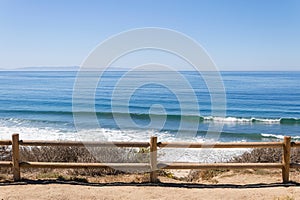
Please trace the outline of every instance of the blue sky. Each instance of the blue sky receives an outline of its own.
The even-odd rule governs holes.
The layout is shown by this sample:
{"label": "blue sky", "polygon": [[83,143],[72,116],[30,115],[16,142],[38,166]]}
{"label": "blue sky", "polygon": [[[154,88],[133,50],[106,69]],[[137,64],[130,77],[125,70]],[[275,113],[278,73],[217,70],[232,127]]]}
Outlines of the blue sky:
{"label": "blue sky", "polygon": [[53,0],[49,1],[37,0],[16,1],[12,0],[0,0],[0,68],[11,68],[35,66],[69,66],[80,65],[89,53],[94,48],[102,41],[110,36],[129,29],[145,27],[162,27],[176,30],[190,36],[203,46],[221,70],[300,70],[300,1],[296,0],[204,0],[192,1],[160,0],[94,1],[90,0],[82,1]]}

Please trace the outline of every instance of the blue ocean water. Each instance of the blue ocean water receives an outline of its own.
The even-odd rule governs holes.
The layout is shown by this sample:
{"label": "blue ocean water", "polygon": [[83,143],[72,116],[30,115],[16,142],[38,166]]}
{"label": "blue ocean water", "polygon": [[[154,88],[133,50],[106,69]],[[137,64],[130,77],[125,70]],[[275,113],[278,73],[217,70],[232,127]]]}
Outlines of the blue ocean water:
{"label": "blue ocean water", "polygon": [[[226,116],[213,116],[211,108],[212,102],[210,93],[204,80],[199,73],[190,71],[180,72],[190,85],[196,97],[199,108],[195,107],[190,96],[191,92],[174,80],[170,80],[170,85],[165,84],[169,76],[163,72],[145,72],[129,76],[126,84],[120,84],[120,80],[124,77],[125,71],[109,71],[104,73],[96,88],[85,88],[86,92],[93,90],[95,102],[91,105],[84,91],[80,100],[80,108],[75,110],[80,114],[84,126],[80,126],[80,131],[74,124],[73,91],[78,72],[72,71],[0,71],[0,139],[9,139],[12,133],[19,132],[24,139],[78,139],[78,134],[89,139],[93,139],[93,135],[99,132],[110,140],[148,140],[149,135],[155,134],[160,138],[167,140],[175,138],[178,131],[188,134],[197,126],[196,135],[186,140],[201,141],[207,133],[208,127],[223,125],[220,141],[264,141],[280,139],[285,135],[289,135],[296,139],[300,138],[300,72],[220,72],[223,81],[226,94]],[[131,89],[137,82],[143,82],[146,76],[154,76],[158,80]],[[96,114],[99,124],[89,124],[91,114]],[[92,72],[85,79],[87,83],[95,78]],[[183,113],[181,104],[187,105]],[[180,121],[184,121],[184,128],[180,127]],[[115,94],[117,86],[120,92]],[[133,123],[128,123],[128,116]],[[165,80],[162,85],[159,80]],[[184,99],[177,98],[184,95]]]}

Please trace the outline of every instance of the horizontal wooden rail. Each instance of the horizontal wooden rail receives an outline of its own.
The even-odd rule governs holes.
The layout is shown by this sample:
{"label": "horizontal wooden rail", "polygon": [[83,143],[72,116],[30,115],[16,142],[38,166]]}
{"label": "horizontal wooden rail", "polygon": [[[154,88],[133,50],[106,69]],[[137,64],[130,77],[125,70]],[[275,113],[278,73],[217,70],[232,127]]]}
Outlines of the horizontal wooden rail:
{"label": "horizontal wooden rail", "polygon": [[8,161],[0,161],[0,167],[12,167],[12,162]]}
{"label": "horizontal wooden rail", "polygon": [[300,146],[300,142],[291,142],[291,147],[299,148]]}
{"label": "horizontal wooden rail", "polygon": [[26,141],[21,140],[19,143],[20,145],[25,146],[68,146],[87,147],[142,147],[146,148],[150,146],[150,143],[146,142],[94,142],[86,141],[88,142],[66,141],[48,141],[24,140]]}
{"label": "horizontal wooden rail", "polygon": [[290,166],[290,168],[300,168],[300,163],[291,163]]}
{"label": "horizontal wooden rail", "polygon": [[20,165],[21,167],[28,168],[114,168],[119,169],[117,168],[126,169],[124,168],[133,169],[150,169],[150,167],[149,163],[71,163],[53,162],[21,162]]}
{"label": "horizontal wooden rail", "polygon": [[0,145],[12,145],[12,141],[10,140],[0,140]]}
{"label": "horizontal wooden rail", "polygon": [[283,164],[281,163],[211,163],[213,164],[209,163],[158,163],[158,168],[161,169],[221,169],[247,169],[249,168],[258,169],[264,168],[268,169],[273,168],[281,169],[283,166]]}
{"label": "horizontal wooden rail", "polygon": [[233,143],[184,143],[174,142],[170,143],[166,142],[160,142],[156,145],[159,147],[164,148],[282,148],[284,143],[280,142],[245,142],[237,143],[239,142]]}

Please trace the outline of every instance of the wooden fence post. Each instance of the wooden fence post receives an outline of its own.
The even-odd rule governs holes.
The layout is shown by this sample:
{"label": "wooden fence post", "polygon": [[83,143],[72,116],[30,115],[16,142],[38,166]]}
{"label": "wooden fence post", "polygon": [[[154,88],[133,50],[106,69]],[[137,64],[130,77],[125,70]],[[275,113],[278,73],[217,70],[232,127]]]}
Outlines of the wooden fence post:
{"label": "wooden fence post", "polygon": [[158,181],[157,176],[157,137],[151,137],[150,140],[150,167],[151,165],[150,180],[152,182],[156,182]]}
{"label": "wooden fence post", "polygon": [[14,181],[19,181],[21,178],[20,174],[20,170],[19,157],[20,159],[19,152],[19,134],[13,134],[12,137],[12,154],[13,170],[13,177]]}
{"label": "wooden fence post", "polygon": [[291,138],[290,136],[286,136],[284,137],[283,148],[283,152],[282,165],[283,163],[282,171],[282,175],[283,183],[288,183],[289,181],[290,165],[291,146]]}

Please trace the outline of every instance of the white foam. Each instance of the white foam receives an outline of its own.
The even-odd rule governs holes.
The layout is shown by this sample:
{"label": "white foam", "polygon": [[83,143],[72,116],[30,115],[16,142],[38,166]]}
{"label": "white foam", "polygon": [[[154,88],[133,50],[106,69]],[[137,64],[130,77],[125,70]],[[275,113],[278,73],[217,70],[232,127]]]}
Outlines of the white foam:
{"label": "white foam", "polygon": [[276,124],[280,123],[280,120],[282,119],[277,119],[259,118],[247,118],[229,117],[218,117],[208,116],[203,118],[205,119],[203,120],[208,121],[217,122],[227,124],[231,124],[242,123],[240,124],[249,123],[255,123],[253,122],[259,123],[272,124],[276,123]]}
{"label": "white foam", "polygon": [[158,155],[159,155],[158,159],[159,161],[170,162],[190,162],[207,163],[222,162],[226,162],[230,160],[230,159],[234,157],[239,156],[248,151],[250,151],[250,149],[214,149],[208,148],[210,149],[173,149],[169,148],[171,149],[166,149],[158,150]]}
{"label": "white foam", "polygon": [[20,139],[29,140],[65,140],[72,139],[72,133],[64,133],[58,130],[46,128],[25,127],[10,127],[0,126],[0,139],[3,140],[11,139],[11,135],[14,133],[18,133],[20,135]]}
{"label": "white foam", "polygon": [[[87,130],[76,132],[67,132],[52,128],[45,128],[31,127],[17,126],[7,127],[0,123],[0,140],[11,139],[11,135],[14,133],[19,133],[22,140],[61,140],[84,141],[149,141],[150,136],[157,136],[159,141],[166,141],[171,142],[176,141],[195,142],[199,142],[199,143],[204,141],[204,137],[182,138],[176,138],[175,135],[168,132],[160,132],[152,130],[147,131],[141,130],[121,130],[105,129],[103,128],[99,129]],[[245,149],[224,150],[220,149],[163,149],[159,149],[159,161],[182,162],[222,162],[239,155],[246,151]]]}
{"label": "white foam", "polygon": [[228,123],[235,122],[239,122],[243,123],[247,122],[245,123],[251,122],[251,119],[242,118],[228,117],[224,118],[218,117],[214,117],[213,120],[219,122],[230,122]]}
{"label": "white foam", "polygon": [[[263,133],[262,133],[261,136],[268,138],[269,138],[282,139],[280,140],[284,139],[284,135],[267,134]],[[293,139],[300,139],[300,136],[292,136]]]}
{"label": "white foam", "polygon": [[261,122],[269,124],[279,124],[281,119],[273,119],[259,118],[252,118],[252,120],[254,120],[258,122]]}

